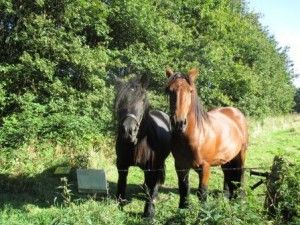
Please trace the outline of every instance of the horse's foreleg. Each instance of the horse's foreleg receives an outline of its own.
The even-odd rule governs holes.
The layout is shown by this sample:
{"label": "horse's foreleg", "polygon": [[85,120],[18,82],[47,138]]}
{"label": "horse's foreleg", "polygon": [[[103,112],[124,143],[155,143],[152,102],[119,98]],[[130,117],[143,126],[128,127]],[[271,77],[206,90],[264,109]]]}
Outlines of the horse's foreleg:
{"label": "horse's foreleg", "polygon": [[179,208],[186,208],[188,207],[188,203],[189,185],[189,169],[181,169],[176,167],[177,177],[178,175],[178,181],[179,191],[180,197]]}
{"label": "horse's foreleg", "polygon": [[144,212],[143,216],[146,217],[151,218],[154,216],[155,212],[155,210],[154,201],[158,194],[158,189],[160,184],[158,179],[159,177],[158,175],[159,171],[145,171],[145,175],[146,193],[146,203],[144,208]]}
{"label": "horse's foreleg", "polygon": [[125,202],[125,194],[127,182],[128,168],[129,167],[118,167],[118,176],[117,193],[117,199],[121,204],[124,200]]}
{"label": "horse's foreleg", "polygon": [[204,163],[203,162],[202,167],[199,171],[198,169],[199,179],[199,185],[197,193],[197,195],[200,201],[205,201],[207,198],[207,192],[208,184],[210,173],[210,165],[208,163]]}

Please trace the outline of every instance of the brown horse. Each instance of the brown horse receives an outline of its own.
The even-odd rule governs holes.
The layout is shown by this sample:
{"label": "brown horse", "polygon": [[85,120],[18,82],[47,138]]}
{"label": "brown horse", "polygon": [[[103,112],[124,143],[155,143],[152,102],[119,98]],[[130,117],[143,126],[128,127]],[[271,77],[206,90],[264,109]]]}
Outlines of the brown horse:
{"label": "brown horse", "polygon": [[245,155],[248,142],[248,137],[247,126],[245,117],[238,109],[231,107],[227,107],[217,108],[206,113],[198,97],[194,82],[198,74],[197,69],[191,69],[188,74],[174,73],[171,69],[167,69],[166,74],[168,78],[167,86],[166,90],[170,97],[170,115],[172,126],[172,152],[175,159],[175,165],[177,173],[180,197],[179,207],[183,208],[187,207],[188,203],[187,199],[189,191],[188,177],[190,168],[195,169],[199,175],[199,187],[197,194],[200,200],[205,200],[210,173],[211,166],[216,166],[221,165],[224,175],[224,192],[228,194],[231,199],[234,195],[234,191],[241,185],[243,178]]}

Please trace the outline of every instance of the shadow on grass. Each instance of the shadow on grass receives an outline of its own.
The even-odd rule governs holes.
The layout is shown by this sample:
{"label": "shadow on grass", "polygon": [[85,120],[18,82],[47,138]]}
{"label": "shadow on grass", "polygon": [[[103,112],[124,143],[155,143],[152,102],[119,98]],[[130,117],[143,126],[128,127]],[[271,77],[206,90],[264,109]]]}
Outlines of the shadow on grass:
{"label": "shadow on grass", "polygon": [[[68,181],[68,184],[67,188],[71,191],[72,195],[71,194],[72,201],[79,200],[86,200],[92,197],[99,202],[107,197],[114,199],[117,187],[116,182],[109,182],[109,196],[99,194],[95,195],[91,194],[82,194],[77,191],[76,169],[74,168],[68,176],[60,176],[54,175],[54,172],[57,167],[67,165],[57,165],[43,171],[41,173],[34,176],[15,176],[8,174],[0,174],[0,209],[6,205],[9,205],[15,208],[21,208],[26,204],[33,204],[45,208],[49,207],[55,204],[60,205],[64,203],[64,199],[62,195],[62,191],[59,187],[63,184],[61,180],[62,177],[66,177]],[[144,191],[143,180],[141,180],[141,185],[133,184],[127,184],[127,201],[129,202],[135,199],[145,200],[146,196]],[[159,193],[168,193],[170,192],[177,193],[176,188],[171,188],[161,187]]]}
{"label": "shadow on grass", "polygon": [[[49,207],[55,204],[60,205],[64,202],[62,191],[59,187],[63,184],[61,180],[62,177],[66,177],[68,181],[68,189],[71,190],[73,200],[84,197],[81,194],[77,193],[75,170],[76,169],[72,169],[70,175],[66,176],[60,176],[54,175],[54,171],[58,166],[51,167],[45,170],[41,173],[34,176],[13,176],[9,174],[0,174],[0,208],[4,207],[7,204],[15,208],[22,208],[24,204],[33,204],[44,208]],[[67,165],[58,165],[60,166],[65,166]]]}
{"label": "shadow on grass", "polygon": [[[140,185],[136,184],[127,184],[126,193],[126,197],[127,201],[131,201],[134,199],[144,200],[145,198],[145,187],[143,183],[143,180],[141,180],[141,184]],[[159,188],[158,194],[171,194],[169,193],[178,194],[179,196],[179,191],[177,186],[175,183],[174,187],[167,187],[163,185]],[[109,190],[110,196],[116,198],[115,194],[117,190],[117,183],[113,182],[109,182]],[[212,190],[208,190],[210,195],[214,197],[218,197],[221,195],[223,195],[223,191],[218,189],[210,189]],[[191,188],[190,190],[190,194],[192,194],[196,195],[197,189],[195,188]]]}
{"label": "shadow on grass", "polygon": [[[61,176],[54,175],[54,170],[59,166],[67,166],[65,165],[57,165],[47,169],[35,176],[30,177],[26,176],[13,176],[9,174],[0,174],[0,208],[2,208],[6,205],[10,205],[11,207],[20,209],[27,204],[32,204],[43,208],[47,208],[56,205],[61,205],[65,202],[62,193],[63,191],[57,187],[62,185]],[[118,185],[114,182],[109,182],[109,196],[99,194],[95,195],[89,194],[82,194],[77,191],[76,169],[72,169],[70,175],[67,176],[68,182],[68,188],[71,192],[72,202],[77,200],[84,201],[92,198],[98,201],[104,200],[108,197],[112,199],[116,198],[115,194]],[[144,201],[146,199],[145,188],[143,184],[143,180],[141,180],[141,184],[128,184],[127,186],[126,195],[128,203],[136,199]],[[169,194],[171,193],[178,194],[178,190],[177,186],[171,187],[161,186],[159,189],[159,193]],[[192,194],[196,193],[196,189],[191,189]]]}
{"label": "shadow on grass", "polygon": [[[135,199],[144,200],[145,200],[146,197],[145,192],[145,185],[143,184],[143,180],[141,180],[141,184],[127,184],[126,191],[126,198],[128,202],[129,202]],[[161,186],[159,189],[158,194],[160,195],[161,193],[168,194],[172,193],[179,194],[177,187],[171,187]],[[113,182],[109,182],[109,190],[110,196],[114,198],[116,197],[115,194],[117,190],[117,183]]]}

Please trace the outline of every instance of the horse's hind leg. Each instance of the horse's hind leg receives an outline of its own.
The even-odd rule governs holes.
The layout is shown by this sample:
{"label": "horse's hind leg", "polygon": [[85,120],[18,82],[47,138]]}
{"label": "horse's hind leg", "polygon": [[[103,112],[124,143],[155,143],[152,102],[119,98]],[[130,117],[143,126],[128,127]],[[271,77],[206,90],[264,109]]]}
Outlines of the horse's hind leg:
{"label": "horse's hind leg", "polygon": [[223,165],[222,166],[223,171],[224,175],[224,189],[225,195],[229,197],[229,199],[235,198],[236,196],[236,190],[240,188],[242,183],[243,183],[244,173],[244,152],[240,152],[237,156],[227,163]]}
{"label": "horse's hind leg", "polygon": [[146,171],[144,172],[145,176],[146,192],[147,195],[146,198],[146,203],[144,208],[144,212],[143,216],[146,217],[151,218],[154,216],[155,212],[154,201],[158,194],[158,189],[160,185],[159,178],[159,172],[162,172],[160,171]]}

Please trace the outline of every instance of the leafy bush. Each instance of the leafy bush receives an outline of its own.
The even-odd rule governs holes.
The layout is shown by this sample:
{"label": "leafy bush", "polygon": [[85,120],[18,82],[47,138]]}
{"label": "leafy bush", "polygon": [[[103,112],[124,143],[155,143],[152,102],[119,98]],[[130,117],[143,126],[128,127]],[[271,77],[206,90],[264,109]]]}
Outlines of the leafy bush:
{"label": "leafy bush", "polygon": [[275,157],[273,165],[267,186],[267,193],[265,205],[266,205],[269,215],[275,218],[278,223],[284,223],[288,221],[295,224],[298,224],[300,220],[300,181],[300,167],[299,160],[293,163],[291,163],[287,160],[281,157]]}
{"label": "leafy bush", "polygon": [[74,145],[85,142],[87,140],[91,141],[111,129],[111,108],[113,96],[112,88],[106,84],[106,71],[105,67],[109,60],[107,43],[109,28],[106,22],[109,10],[106,4],[96,1],[74,1],[70,2],[58,1],[54,4],[50,1],[24,1],[20,2],[10,1],[4,1],[0,6],[4,14],[1,23],[5,32],[0,35],[1,45],[6,47],[0,49],[0,71],[1,75],[0,102],[1,125],[0,142],[1,146],[15,148],[34,139],[41,140],[46,139],[61,143]]}

